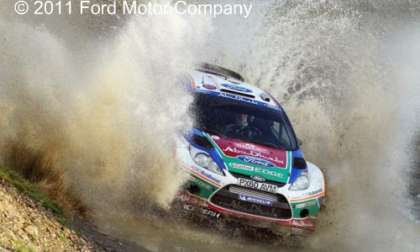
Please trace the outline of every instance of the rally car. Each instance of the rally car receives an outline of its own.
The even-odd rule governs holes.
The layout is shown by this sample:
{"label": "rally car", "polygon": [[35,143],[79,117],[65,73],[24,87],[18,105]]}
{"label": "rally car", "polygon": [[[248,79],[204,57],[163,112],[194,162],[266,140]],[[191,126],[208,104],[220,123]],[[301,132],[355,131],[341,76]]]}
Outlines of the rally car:
{"label": "rally car", "polygon": [[214,217],[233,219],[253,226],[274,228],[293,232],[314,230],[315,224],[314,219],[320,211],[322,201],[325,195],[324,175],[318,167],[304,159],[304,155],[300,149],[300,143],[282,106],[268,93],[245,82],[241,75],[232,71],[215,65],[203,64],[198,69],[183,77],[183,81],[194,96],[190,111],[194,119],[194,125],[191,131],[178,140],[176,147],[176,157],[189,174],[190,178],[177,197],[185,209]]}

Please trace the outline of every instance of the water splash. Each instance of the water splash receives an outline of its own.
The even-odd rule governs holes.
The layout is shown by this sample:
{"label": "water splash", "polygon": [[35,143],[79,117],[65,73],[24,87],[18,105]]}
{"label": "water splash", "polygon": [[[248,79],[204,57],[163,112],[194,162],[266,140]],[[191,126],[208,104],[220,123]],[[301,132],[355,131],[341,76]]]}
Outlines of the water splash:
{"label": "water splash", "polygon": [[[0,107],[1,113],[0,118],[2,151],[0,157],[3,162],[33,176],[35,172],[45,186],[68,192],[92,212],[107,209],[124,212],[131,211],[133,202],[140,202],[136,208],[151,205],[167,207],[186,176],[173,158],[173,140],[179,132],[190,127],[186,110],[191,98],[176,81],[178,74],[192,68],[194,52],[206,37],[207,21],[172,15],[154,18],[144,17],[127,20],[117,33],[111,28],[106,32],[109,36],[106,41],[100,37],[79,35],[79,39],[87,41],[85,49],[69,45],[66,32],[73,29],[63,21],[61,31],[56,31],[56,23],[35,18],[33,23],[18,17],[0,19],[0,32],[4,38],[0,48]],[[98,22],[93,16],[89,23]]]}

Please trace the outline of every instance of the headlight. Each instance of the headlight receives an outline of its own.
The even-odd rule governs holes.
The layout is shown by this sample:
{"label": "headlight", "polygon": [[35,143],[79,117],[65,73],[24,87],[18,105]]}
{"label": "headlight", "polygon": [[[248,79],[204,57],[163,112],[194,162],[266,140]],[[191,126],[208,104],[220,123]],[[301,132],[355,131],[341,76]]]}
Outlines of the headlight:
{"label": "headlight", "polygon": [[203,167],[207,167],[212,160],[211,159],[207,154],[201,153],[197,153],[193,158],[194,162],[198,165]]}
{"label": "headlight", "polygon": [[192,158],[195,163],[201,167],[220,175],[225,176],[219,167],[207,153],[202,152],[198,152],[190,148],[190,153]]}
{"label": "headlight", "polygon": [[306,190],[309,186],[309,179],[307,173],[308,172],[305,172],[301,174],[289,188],[289,190],[294,191]]}

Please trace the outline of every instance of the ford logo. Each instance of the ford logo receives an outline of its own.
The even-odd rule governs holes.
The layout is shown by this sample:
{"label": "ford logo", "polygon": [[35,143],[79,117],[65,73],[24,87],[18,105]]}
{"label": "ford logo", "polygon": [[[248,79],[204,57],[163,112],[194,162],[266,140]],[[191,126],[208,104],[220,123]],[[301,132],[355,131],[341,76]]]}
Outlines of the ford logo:
{"label": "ford logo", "polygon": [[249,156],[238,156],[237,158],[242,161],[244,162],[253,164],[268,167],[275,167],[275,166],[272,162],[262,159]]}
{"label": "ford logo", "polygon": [[252,175],[251,178],[256,181],[260,182],[264,182],[265,180],[266,179],[262,177],[257,175]]}

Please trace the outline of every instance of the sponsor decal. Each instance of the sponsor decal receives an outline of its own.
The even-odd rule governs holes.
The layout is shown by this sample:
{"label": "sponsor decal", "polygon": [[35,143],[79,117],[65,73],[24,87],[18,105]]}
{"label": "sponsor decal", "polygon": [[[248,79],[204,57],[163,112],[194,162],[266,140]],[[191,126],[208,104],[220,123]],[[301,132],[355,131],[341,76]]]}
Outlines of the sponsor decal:
{"label": "sponsor decal", "polygon": [[200,174],[209,179],[218,183],[219,185],[221,182],[221,181],[210,173],[205,171],[205,170],[202,169],[204,168],[199,168],[195,165],[192,165],[191,168],[192,171]]}
{"label": "sponsor decal", "polygon": [[271,206],[273,202],[268,200],[255,197],[244,195],[239,195],[239,199],[242,201],[245,201],[262,205]]}
{"label": "sponsor decal", "polygon": [[233,90],[246,93],[252,93],[252,90],[244,87],[242,86],[231,84],[226,83],[222,84],[223,87]]}
{"label": "sponsor decal", "polygon": [[202,92],[207,93],[211,95],[235,100],[248,103],[259,106],[267,108],[268,107],[275,110],[281,111],[281,108],[276,106],[269,103],[261,102],[254,99],[241,96],[228,93],[224,92],[218,92],[210,90],[207,91],[207,92],[204,90],[196,90],[196,92]]}
{"label": "sponsor decal", "polygon": [[184,204],[183,207],[184,210],[191,212],[197,212],[203,215],[204,215],[215,218],[219,218],[221,214],[206,208],[201,207],[197,207],[190,204]]}
{"label": "sponsor decal", "polygon": [[[242,159],[246,159],[250,163],[257,163],[263,166],[268,167],[272,167],[269,165],[285,168],[287,163],[287,151],[258,145],[244,142],[237,140],[230,139],[224,138],[218,139],[213,139],[225,155],[233,157],[237,157]],[[249,158],[245,158],[246,155]]]}
{"label": "sponsor decal", "polygon": [[285,166],[285,152],[283,153],[284,155],[284,159],[280,159],[276,156],[264,154],[264,153],[257,151],[250,150],[238,148],[236,147],[228,146],[224,148],[223,147],[223,152],[229,156],[246,155],[268,160],[277,164],[278,166],[283,167]]}
{"label": "sponsor decal", "polygon": [[211,173],[206,172],[202,170],[203,171],[200,171],[201,174],[210,179],[220,184],[221,182],[218,178],[214,177]]}
{"label": "sponsor decal", "polygon": [[238,163],[230,163],[230,164],[233,168],[243,170],[250,171],[254,171],[254,167]]}
{"label": "sponsor decal", "polygon": [[235,95],[227,93],[224,93],[222,92],[218,94],[221,97],[228,98],[232,99],[249,103],[256,105],[266,105],[263,103],[259,103],[258,101],[248,98]]}
{"label": "sponsor decal", "polygon": [[257,146],[257,145],[249,143],[237,142],[231,141],[232,145],[238,148],[248,150],[257,151],[263,153],[270,153],[270,151],[265,148]]}
{"label": "sponsor decal", "polygon": [[253,172],[260,173],[268,175],[279,178],[284,178],[284,175],[280,173],[274,171],[263,169],[265,168],[255,167]]}
{"label": "sponsor decal", "polygon": [[236,157],[238,158],[238,159],[244,162],[267,167],[275,167],[275,165],[271,162],[267,160],[262,159],[253,157],[251,156],[245,156],[241,155]]}
{"label": "sponsor decal", "polygon": [[204,215],[209,216],[215,218],[219,218],[221,214],[211,210],[204,208],[199,208],[201,209],[201,213]]}
{"label": "sponsor decal", "polygon": [[284,175],[278,172],[273,171],[265,169],[265,168],[258,167],[254,167],[238,163],[230,163],[230,166],[233,168],[246,171],[258,173],[275,177],[280,178],[284,178]]}

